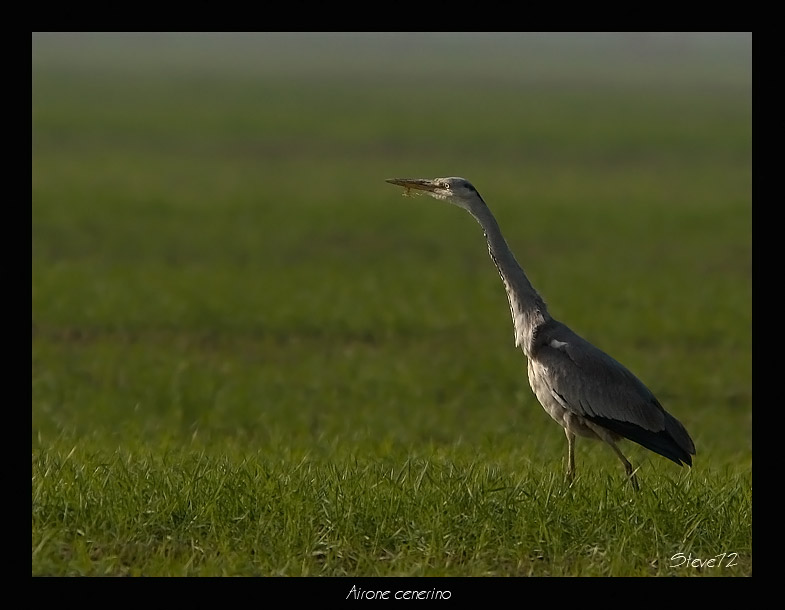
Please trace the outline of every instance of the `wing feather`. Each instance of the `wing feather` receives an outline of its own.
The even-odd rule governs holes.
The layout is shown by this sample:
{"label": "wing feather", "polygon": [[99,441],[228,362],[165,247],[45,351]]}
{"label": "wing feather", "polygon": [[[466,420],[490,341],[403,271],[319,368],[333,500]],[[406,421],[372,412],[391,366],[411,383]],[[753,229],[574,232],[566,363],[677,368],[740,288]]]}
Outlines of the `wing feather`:
{"label": "wing feather", "polygon": [[537,351],[532,355],[545,369],[545,382],[554,396],[566,409],[583,416],[630,423],[653,432],[665,430],[665,412],[653,393],[632,373],[620,363],[572,331],[562,323],[552,320],[537,339]]}

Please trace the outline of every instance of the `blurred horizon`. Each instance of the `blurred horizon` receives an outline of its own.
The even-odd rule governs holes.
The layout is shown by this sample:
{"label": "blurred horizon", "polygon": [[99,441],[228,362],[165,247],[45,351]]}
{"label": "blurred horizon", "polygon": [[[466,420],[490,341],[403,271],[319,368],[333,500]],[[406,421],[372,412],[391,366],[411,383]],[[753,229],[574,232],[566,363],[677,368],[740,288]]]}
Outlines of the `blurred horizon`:
{"label": "blurred horizon", "polygon": [[[583,79],[630,79],[633,83],[642,77],[670,78],[675,83],[687,84],[686,79],[732,83],[751,79],[751,33],[469,33],[465,32],[405,33],[386,32],[140,33],[33,33],[33,65],[66,66],[74,61],[119,70],[125,69],[163,71],[186,68],[193,74],[229,69],[234,73],[241,69],[255,75],[317,73],[324,70],[326,76],[376,73],[378,77],[399,78],[431,76],[436,80],[467,75],[516,82],[536,81],[557,83],[562,75]],[[654,71],[637,77],[635,67]],[[522,61],[512,66],[509,61],[518,59]]]}

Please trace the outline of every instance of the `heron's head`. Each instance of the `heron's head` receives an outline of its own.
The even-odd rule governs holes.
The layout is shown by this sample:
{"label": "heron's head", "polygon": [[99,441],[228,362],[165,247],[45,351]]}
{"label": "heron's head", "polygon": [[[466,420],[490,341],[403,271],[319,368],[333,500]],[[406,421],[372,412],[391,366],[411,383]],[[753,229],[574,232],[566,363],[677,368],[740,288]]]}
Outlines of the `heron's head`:
{"label": "heron's head", "polygon": [[471,211],[479,205],[485,205],[479,194],[469,181],[460,177],[446,177],[431,179],[386,179],[389,183],[404,187],[407,195],[410,191],[424,192],[437,199],[443,200]]}

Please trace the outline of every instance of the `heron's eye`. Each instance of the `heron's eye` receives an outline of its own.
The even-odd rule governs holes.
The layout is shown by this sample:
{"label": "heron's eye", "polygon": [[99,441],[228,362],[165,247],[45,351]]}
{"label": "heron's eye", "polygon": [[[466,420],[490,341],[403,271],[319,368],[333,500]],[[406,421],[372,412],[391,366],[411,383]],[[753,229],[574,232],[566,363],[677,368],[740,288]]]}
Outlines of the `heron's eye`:
{"label": "heron's eye", "polygon": [[443,184],[442,182],[442,188],[450,190],[449,189],[451,188],[449,183],[444,182]]}

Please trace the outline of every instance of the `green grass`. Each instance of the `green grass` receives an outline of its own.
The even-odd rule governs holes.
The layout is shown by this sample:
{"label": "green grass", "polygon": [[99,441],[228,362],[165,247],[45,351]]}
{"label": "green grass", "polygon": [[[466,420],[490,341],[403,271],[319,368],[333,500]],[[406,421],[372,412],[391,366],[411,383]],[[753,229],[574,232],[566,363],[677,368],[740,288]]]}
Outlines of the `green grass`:
{"label": "green grass", "polygon": [[282,452],[275,458],[266,453],[209,456],[206,452],[180,449],[143,453],[86,454],[77,449],[65,455],[40,457],[34,466],[42,475],[34,484],[34,513],[49,514],[51,521],[41,522],[32,557],[39,573],[212,575],[251,574],[294,576],[328,575],[401,576],[552,575],[700,575],[701,570],[684,565],[677,554],[705,560],[724,552],[731,553],[721,565],[703,569],[703,574],[738,575],[751,572],[747,523],[751,516],[750,476],[727,472],[650,476],[641,493],[633,493],[617,475],[594,470],[569,488],[552,469],[528,463],[524,454],[498,461],[489,459],[487,447],[475,458],[465,458],[465,451],[429,452],[427,457],[330,459]]}
{"label": "green grass", "polygon": [[[36,575],[440,575],[751,575],[751,109],[749,65],[743,41],[703,39],[675,57],[664,51],[633,56],[600,46],[592,50],[504,36],[492,44],[414,38],[390,54],[391,40],[269,37],[161,37],[148,44],[124,36],[50,35],[33,38],[32,317],[32,573]],[[578,441],[576,484],[562,482],[567,441],[527,388],[524,355],[514,348],[506,298],[478,226],[462,211],[424,197],[407,199],[383,180],[391,176],[463,175],[474,183],[494,211],[508,241],[553,314],[636,372],[692,434],[698,450],[693,470],[683,469],[630,443],[623,450],[639,469],[640,494],[625,486],[621,466],[606,446]],[[731,552],[720,568],[678,565],[677,554],[704,559]]]}

